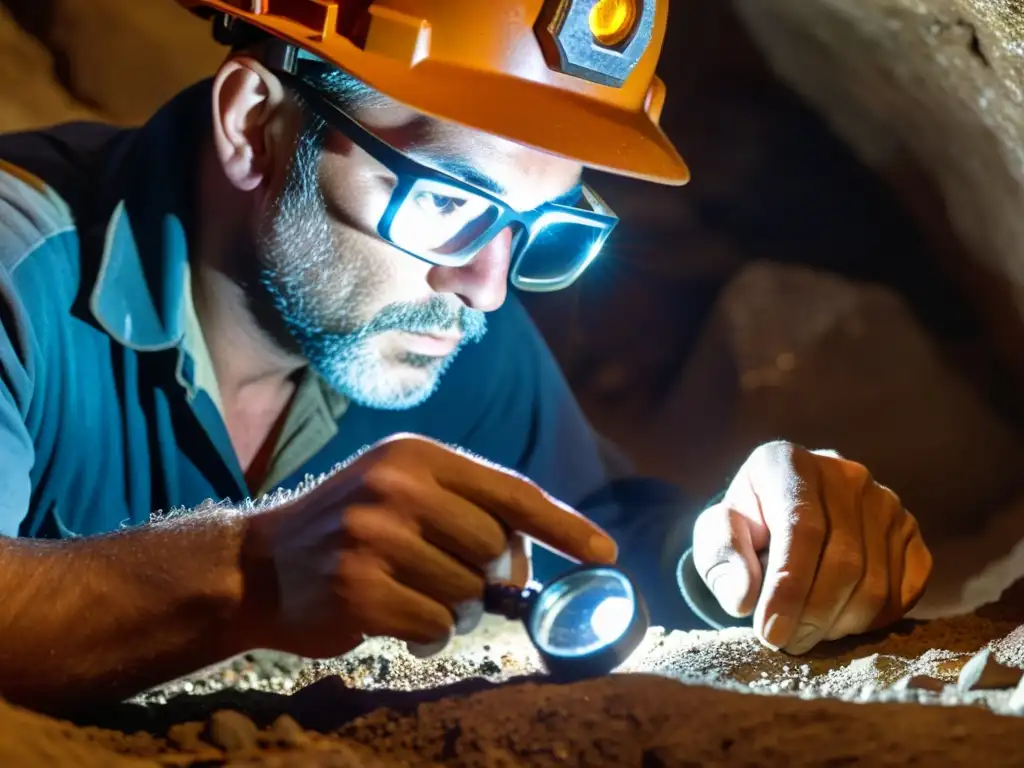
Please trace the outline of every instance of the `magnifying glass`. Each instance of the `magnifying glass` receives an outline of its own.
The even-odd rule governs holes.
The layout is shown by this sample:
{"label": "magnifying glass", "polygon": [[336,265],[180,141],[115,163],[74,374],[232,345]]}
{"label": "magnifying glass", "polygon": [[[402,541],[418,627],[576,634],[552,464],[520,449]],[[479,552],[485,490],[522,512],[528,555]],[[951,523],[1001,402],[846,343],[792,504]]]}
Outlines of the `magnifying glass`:
{"label": "magnifying glass", "polygon": [[561,575],[539,589],[493,584],[486,588],[484,609],[512,620],[522,620],[531,640],[538,650],[551,676],[563,680],[576,680],[608,673],[625,661],[644,638],[649,625],[648,611],[642,596],[631,579],[620,569],[608,566],[581,565]]}

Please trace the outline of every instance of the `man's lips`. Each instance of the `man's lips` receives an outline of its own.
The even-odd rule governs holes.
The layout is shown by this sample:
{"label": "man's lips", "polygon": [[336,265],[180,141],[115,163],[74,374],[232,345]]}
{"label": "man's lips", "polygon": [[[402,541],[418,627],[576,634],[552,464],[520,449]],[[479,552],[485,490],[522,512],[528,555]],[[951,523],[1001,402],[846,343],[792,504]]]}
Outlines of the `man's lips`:
{"label": "man's lips", "polygon": [[417,354],[434,357],[444,357],[452,353],[462,340],[461,334],[430,334],[407,332],[402,331],[401,334],[404,344],[409,351]]}

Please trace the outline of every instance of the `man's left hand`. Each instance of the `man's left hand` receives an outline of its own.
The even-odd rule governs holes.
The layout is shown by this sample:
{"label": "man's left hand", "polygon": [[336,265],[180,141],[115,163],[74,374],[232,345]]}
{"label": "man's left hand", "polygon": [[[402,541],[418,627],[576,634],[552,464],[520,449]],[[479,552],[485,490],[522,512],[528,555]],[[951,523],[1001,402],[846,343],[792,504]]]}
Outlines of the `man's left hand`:
{"label": "man's left hand", "polygon": [[754,633],[768,646],[794,654],[805,653],[822,640],[832,640],[886,626],[902,617],[921,597],[932,569],[932,557],[920,534],[917,522],[892,491],[875,482],[866,468],[831,451],[812,451],[781,441],[756,448],[735,477],[722,501],[703,511],[694,528],[693,561],[697,571],[726,612],[739,618],[753,614]]}

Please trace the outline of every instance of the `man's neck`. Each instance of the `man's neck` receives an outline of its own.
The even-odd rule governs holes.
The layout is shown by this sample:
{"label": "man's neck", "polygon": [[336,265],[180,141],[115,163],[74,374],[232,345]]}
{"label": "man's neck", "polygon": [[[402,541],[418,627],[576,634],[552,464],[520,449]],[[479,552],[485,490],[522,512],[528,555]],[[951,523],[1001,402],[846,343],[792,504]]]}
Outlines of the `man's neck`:
{"label": "man's neck", "polygon": [[230,259],[238,254],[238,225],[250,202],[226,182],[210,151],[206,151],[202,159],[198,192],[199,212],[192,251],[191,286],[194,307],[215,374],[224,418],[243,469],[251,464],[265,443],[274,437],[295,389],[295,373],[305,365],[305,361],[284,351],[260,327],[250,310],[244,290],[231,275]]}

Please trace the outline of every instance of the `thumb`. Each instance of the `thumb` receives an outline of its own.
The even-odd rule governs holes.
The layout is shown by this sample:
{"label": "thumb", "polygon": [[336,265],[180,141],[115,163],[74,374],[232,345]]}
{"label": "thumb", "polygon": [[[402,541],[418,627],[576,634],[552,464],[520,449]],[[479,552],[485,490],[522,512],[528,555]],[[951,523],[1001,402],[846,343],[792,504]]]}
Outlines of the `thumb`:
{"label": "thumb", "polygon": [[694,528],[693,559],[695,568],[724,611],[737,618],[748,616],[754,611],[761,588],[763,569],[756,552],[751,520],[724,503],[707,508],[698,518]]}
{"label": "thumb", "polygon": [[532,576],[532,544],[531,540],[515,532],[510,538],[509,548],[506,552],[507,561],[503,564],[503,568],[496,572],[489,569],[487,575],[490,582],[498,581],[510,583],[520,587],[525,586]]}

